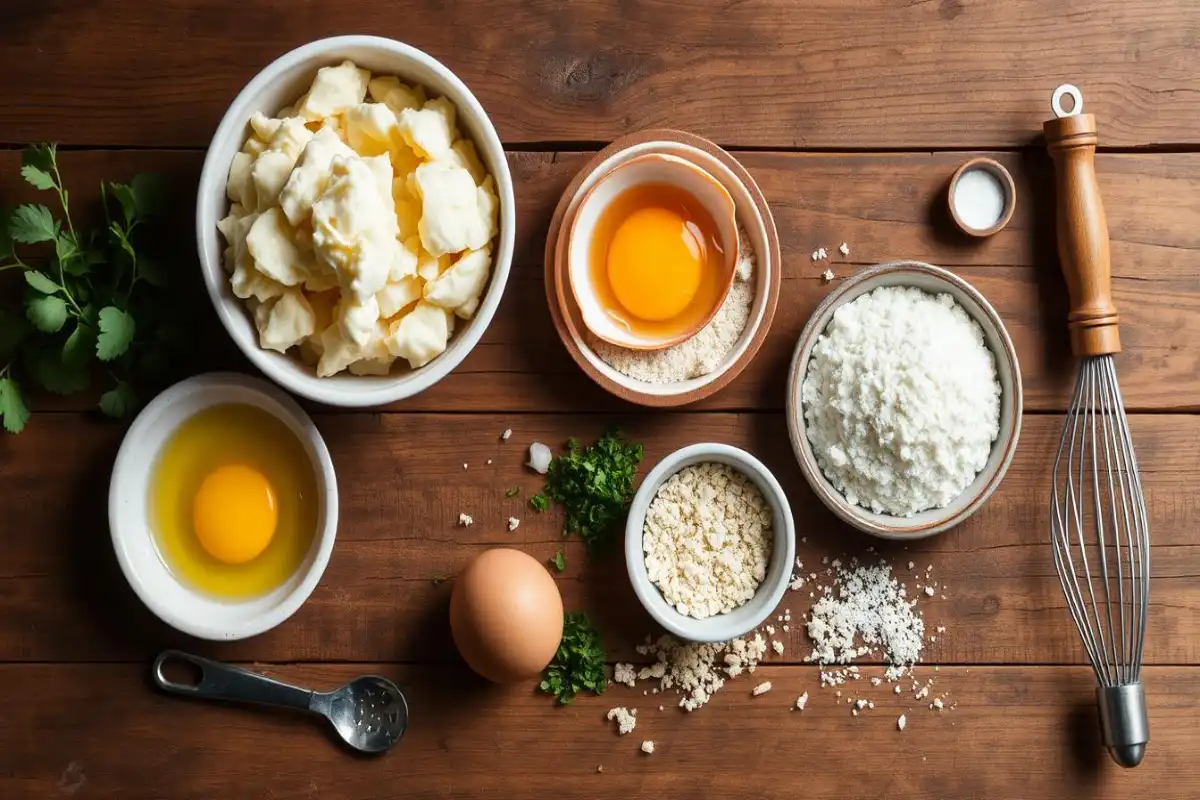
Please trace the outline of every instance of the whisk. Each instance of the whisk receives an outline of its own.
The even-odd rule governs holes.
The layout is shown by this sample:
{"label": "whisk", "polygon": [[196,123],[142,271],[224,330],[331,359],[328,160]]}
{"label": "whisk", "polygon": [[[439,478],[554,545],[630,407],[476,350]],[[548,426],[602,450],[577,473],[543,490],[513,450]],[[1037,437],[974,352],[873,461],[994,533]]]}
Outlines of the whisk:
{"label": "whisk", "polygon": [[[1142,487],[1113,357],[1121,349],[1117,311],[1112,301],[1108,233],[1094,168],[1097,134],[1094,114],[1082,114],[1082,96],[1076,88],[1067,84],[1055,91],[1051,104],[1056,117],[1042,126],[1056,171],[1058,249],[1071,300],[1069,324],[1073,353],[1082,360],[1054,465],[1051,526],[1054,560],[1070,610],[1099,682],[1096,692],[1103,741],[1116,763],[1129,768],[1141,763],[1148,740],[1148,721],[1143,684],[1140,679],[1149,589],[1149,528]],[[1061,101],[1064,96],[1073,97],[1073,109],[1064,112]]]}

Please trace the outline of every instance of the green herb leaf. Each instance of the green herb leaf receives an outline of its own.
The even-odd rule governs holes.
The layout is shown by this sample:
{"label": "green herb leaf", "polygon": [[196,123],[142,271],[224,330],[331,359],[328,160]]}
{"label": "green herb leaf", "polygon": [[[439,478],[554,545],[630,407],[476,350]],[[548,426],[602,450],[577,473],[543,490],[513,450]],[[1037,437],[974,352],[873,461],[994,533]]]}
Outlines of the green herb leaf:
{"label": "green herb leaf", "polygon": [[513,487],[505,492],[505,497],[510,498],[516,496],[520,491],[519,487]]}
{"label": "green herb leaf", "polygon": [[135,322],[133,318],[128,312],[113,306],[107,306],[99,311],[99,326],[100,332],[97,338],[97,356],[104,361],[110,361],[119,357],[125,353],[133,339],[135,331]]}
{"label": "green herb leaf", "polygon": [[163,176],[153,173],[141,173],[134,176],[130,186],[138,214],[143,217],[163,216],[169,210],[171,197],[167,183]]}
{"label": "green herb leaf", "polygon": [[61,264],[65,267],[67,263],[77,255],[79,251],[78,247],[72,236],[67,232],[60,232],[55,240],[56,256]]}
{"label": "green herb leaf", "polygon": [[0,421],[7,432],[15,434],[21,432],[29,418],[30,413],[26,405],[18,384],[10,377],[0,378]]}
{"label": "green herb leaf", "polygon": [[531,497],[529,501],[529,506],[537,512],[545,512],[549,507],[549,501],[544,493],[538,493]]}
{"label": "green herb leaf", "polygon": [[632,499],[637,468],[644,455],[643,445],[624,442],[618,430],[610,430],[593,444],[582,450],[575,439],[568,440],[568,453],[553,458],[548,471],[545,492],[551,500],[564,506],[566,511],[564,534],[576,533],[587,546],[589,556],[598,556],[608,550],[616,538],[614,534],[627,512]]}
{"label": "green herb leaf", "polygon": [[35,290],[43,294],[50,295],[57,293],[61,288],[59,284],[54,281],[43,273],[36,270],[25,270],[24,275],[26,283]]}
{"label": "green herb leaf", "polygon": [[8,362],[16,352],[17,348],[28,332],[28,325],[24,319],[17,315],[0,310],[0,362]]}
{"label": "green herb leaf", "polygon": [[53,176],[31,165],[26,165],[21,168],[21,174],[26,181],[35,188],[41,190],[49,190],[55,188],[55,182]]}
{"label": "green herb leaf", "polygon": [[90,377],[90,372],[86,365],[66,362],[62,361],[59,347],[36,350],[28,360],[29,370],[34,379],[45,389],[56,394],[67,395],[77,392],[87,387]]}
{"label": "green herb leaf", "polygon": [[61,355],[63,362],[75,366],[86,366],[96,354],[96,335],[94,329],[83,323],[77,325],[65,342],[63,346]]}
{"label": "green herb leaf", "polygon": [[126,228],[130,227],[137,218],[138,214],[138,208],[136,199],[132,188],[126,184],[108,183],[106,187],[107,192],[116,198],[121,207]]}
{"label": "green herb leaf", "polygon": [[557,551],[555,556],[551,560],[551,564],[555,567],[556,571],[561,572],[565,571],[565,555],[561,549]]}
{"label": "green herb leaf", "polygon": [[137,398],[131,387],[126,383],[119,381],[116,386],[103,394],[100,398],[98,404],[101,411],[106,415],[113,418],[121,418],[137,406]]}
{"label": "green herb leaf", "polygon": [[541,691],[555,696],[559,704],[566,705],[571,703],[579,691],[585,690],[598,694],[603,693],[609,684],[604,668],[605,658],[602,638],[585,613],[566,612],[564,616],[563,636],[553,659],[544,672],[539,687]]}
{"label": "green herb leaf", "polygon": [[30,297],[26,302],[26,315],[29,320],[38,330],[48,333],[54,333],[61,330],[68,317],[68,309],[64,300],[56,296],[40,295]]}
{"label": "green herb leaf", "polygon": [[54,240],[58,232],[58,224],[54,219],[49,209],[44,205],[25,204],[17,207],[13,212],[9,222],[9,234],[14,241],[26,244],[33,244]]}
{"label": "green herb leaf", "polygon": [[56,157],[56,144],[52,143],[30,144],[23,149],[21,154],[23,167],[31,167],[45,173],[52,173],[55,167]]}

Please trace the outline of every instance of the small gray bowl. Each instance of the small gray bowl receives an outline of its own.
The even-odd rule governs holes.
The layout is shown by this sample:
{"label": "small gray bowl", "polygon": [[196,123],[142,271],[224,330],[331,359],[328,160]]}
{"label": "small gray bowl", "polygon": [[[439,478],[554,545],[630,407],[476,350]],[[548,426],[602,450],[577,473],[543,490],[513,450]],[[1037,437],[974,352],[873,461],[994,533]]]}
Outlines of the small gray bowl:
{"label": "small gray bowl", "polygon": [[[867,268],[847,279],[818,306],[802,332],[794,352],[788,383],[786,411],[790,440],[804,476],[821,501],[841,519],[863,532],[889,539],[917,539],[944,532],[970,517],[985,503],[999,485],[1014,455],[1021,428],[1023,404],[1021,375],[1016,353],[999,315],[978,290],[948,270],[915,261],[899,261]],[[849,502],[828,480],[818,465],[807,435],[801,391],[813,347],[841,305],[882,286],[908,286],[936,294],[949,293],[981,327],[986,343],[994,356],[1001,392],[999,431],[987,463],[975,479],[954,501],[942,509],[930,509],[906,518],[877,513]]]}
{"label": "small gray bowl", "polygon": [[[724,642],[746,634],[765,621],[778,605],[788,587],[795,555],[795,535],[793,519],[787,497],[775,477],[757,458],[738,448],[718,443],[698,443],[680,449],[663,458],[647,476],[634,497],[626,523],[625,550],[628,572],[635,594],[652,617],[669,632],[682,639],[698,642]],[[651,582],[645,564],[643,546],[643,530],[648,507],[662,485],[668,478],[685,468],[700,463],[720,463],[739,471],[757,486],[772,510],[773,550],[767,573],[753,598],[735,610],[700,620],[681,614],[665,600],[658,588]]]}

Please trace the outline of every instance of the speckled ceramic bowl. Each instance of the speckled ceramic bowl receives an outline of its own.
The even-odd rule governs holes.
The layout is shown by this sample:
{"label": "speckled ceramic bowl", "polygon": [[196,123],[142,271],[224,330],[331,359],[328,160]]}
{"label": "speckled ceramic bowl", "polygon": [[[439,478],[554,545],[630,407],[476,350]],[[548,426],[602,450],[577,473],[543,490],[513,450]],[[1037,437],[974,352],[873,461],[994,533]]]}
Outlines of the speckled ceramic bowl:
{"label": "speckled ceramic bowl", "polygon": [[[867,268],[846,280],[819,305],[802,332],[794,353],[787,390],[787,418],[791,444],[807,481],[823,503],[845,522],[867,533],[890,539],[916,539],[940,533],[966,520],[986,502],[999,485],[1013,457],[1020,434],[1023,405],[1021,375],[1015,350],[999,315],[978,290],[948,270],[919,262],[900,261]],[[934,294],[949,293],[981,327],[986,343],[994,357],[1001,390],[999,432],[986,465],[973,482],[952,502],[944,508],[927,510],[906,518],[880,514],[849,502],[829,481],[819,467],[810,442],[800,394],[813,347],[841,305],[882,286],[910,286]]]}

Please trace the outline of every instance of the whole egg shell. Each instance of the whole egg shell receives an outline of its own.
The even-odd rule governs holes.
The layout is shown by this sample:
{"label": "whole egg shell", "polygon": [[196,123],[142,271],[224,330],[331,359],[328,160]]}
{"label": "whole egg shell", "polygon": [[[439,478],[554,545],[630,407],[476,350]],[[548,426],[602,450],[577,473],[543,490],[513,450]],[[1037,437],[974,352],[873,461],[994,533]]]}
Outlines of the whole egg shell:
{"label": "whole egg shell", "polygon": [[539,561],[521,551],[500,548],[485,551],[474,559],[455,580],[450,603],[451,632],[458,650],[470,667],[480,675],[496,683],[512,683],[537,676],[551,661],[561,641],[563,628],[563,602],[557,586],[547,570]]}

